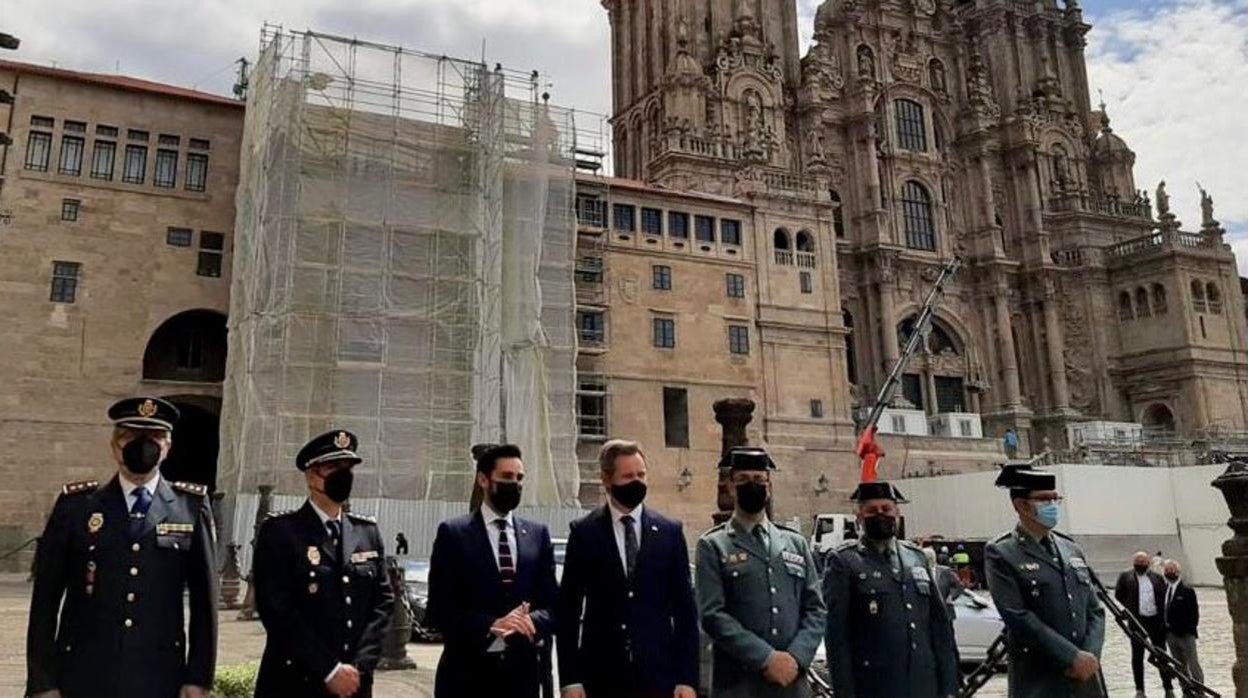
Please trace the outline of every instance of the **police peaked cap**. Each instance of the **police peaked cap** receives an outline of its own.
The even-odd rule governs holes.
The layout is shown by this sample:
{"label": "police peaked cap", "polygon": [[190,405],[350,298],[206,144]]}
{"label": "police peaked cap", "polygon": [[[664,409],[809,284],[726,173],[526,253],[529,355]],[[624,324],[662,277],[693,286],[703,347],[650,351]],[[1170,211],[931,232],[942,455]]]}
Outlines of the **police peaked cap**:
{"label": "police peaked cap", "polygon": [[358,445],[358,439],[353,433],[343,430],[332,430],[310,440],[298,453],[296,459],[296,467],[301,471],[305,471],[310,467],[328,461],[350,461],[353,466],[363,461],[357,453]]}
{"label": "police peaked cap", "polygon": [[172,404],[160,398],[140,396],[121,400],[112,405],[107,412],[108,418],[115,426],[136,429],[172,431],[174,425],[180,417],[179,410]]}

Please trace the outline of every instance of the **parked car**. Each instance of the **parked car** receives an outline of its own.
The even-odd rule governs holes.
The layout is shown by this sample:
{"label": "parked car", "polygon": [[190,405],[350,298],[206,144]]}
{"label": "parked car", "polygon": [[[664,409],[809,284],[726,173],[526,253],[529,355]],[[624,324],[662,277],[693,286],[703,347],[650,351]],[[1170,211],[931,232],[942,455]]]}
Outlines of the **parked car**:
{"label": "parked car", "polygon": [[[969,670],[982,663],[987,659],[987,651],[1003,630],[1004,624],[991,599],[985,592],[967,591],[954,600],[955,611],[954,628],[960,661],[964,670]],[[826,661],[826,650],[821,642],[811,667],[827,680],[828,676]]]}
{"label": "parked car", "polygon": [[562,575],[564,564],[566,558],[567,544],[568,542],[566,538],[552,538],[552,543],[556,568],[556,579],[561,582]]}
{"label": "parked car", "polygon": [[398,558],[398,563],[403,571],[406,594],[410,610],[412,630],[411,639],[415,642],[441,642],[441,634],[428,625],[427,618],[428,585],[430,565],[429,561],[406,558]]}

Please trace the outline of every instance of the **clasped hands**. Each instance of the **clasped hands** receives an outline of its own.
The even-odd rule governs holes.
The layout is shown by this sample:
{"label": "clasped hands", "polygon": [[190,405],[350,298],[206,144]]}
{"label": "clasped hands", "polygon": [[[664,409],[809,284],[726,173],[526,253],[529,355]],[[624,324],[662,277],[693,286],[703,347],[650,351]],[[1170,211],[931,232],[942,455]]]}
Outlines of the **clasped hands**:
{"label": "clasped hands", "polygon": [[537,629],[530,616],[530,606],[528,602],[524,602],[507,614],[494,622],[490,629],[491,634],[499,638],[504,639],[517,634],[522,636],[532,643],[537,635]]}

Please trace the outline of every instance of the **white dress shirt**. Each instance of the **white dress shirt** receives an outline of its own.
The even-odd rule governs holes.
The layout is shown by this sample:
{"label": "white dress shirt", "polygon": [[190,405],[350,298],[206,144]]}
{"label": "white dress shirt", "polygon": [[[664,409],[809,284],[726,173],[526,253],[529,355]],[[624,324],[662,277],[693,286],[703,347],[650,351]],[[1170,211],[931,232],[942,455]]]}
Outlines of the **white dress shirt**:
{"label": "white dress shirt", "polygon": [[1156,606],[1155,591],[1151,577],[1147,574],[1137,574],[1137,583],[1139,595],[1139,615],[1142,617],[1153,617],[1157,615],[1158,610]]}
{"label": "white dress shirt", "polygon": [[141,487],[146,488],[153,498],[160,480],[160,474],[158,469],[152,479],[142,485],[138,485],[132,482],[124,476],[119,476],[118,479],[125,499],[126,511],[130,512],[137,500],[137,490]]}
{"label": "white dress shirt", "polygon": [[511,550],[513,567],[518,567],[518,560],[513,512],[509,512],[505,515],[499,514],[484,500],[479,511],[483,520],[497,566],[499,562],[499,553],[500,529],[496,521],[502,520],[507,521],[508,539]]}
{"label": "white dress shirt", "polygon": [[609,507],[613,523],[613,532],[619,556],[621,561],[622,569],[627,575],[628,569],[625,542],[624,524],[621,519],[625,516],[630,516],[634,519],[631,524],[637,541],[638,549],[640,549],[642,532],[641,521],[644,504],[640,504],[631,511],[625,511],[618,509],[614,501],[610,501]]}
{"label": "white dress shirt", "polygon": [[1165,611],[1168,617],[1168,609],[1172,601],[1180,580],[1175,580],[1173,581],[1167,580],[1167,589],[1165,597],[1164,606]]}

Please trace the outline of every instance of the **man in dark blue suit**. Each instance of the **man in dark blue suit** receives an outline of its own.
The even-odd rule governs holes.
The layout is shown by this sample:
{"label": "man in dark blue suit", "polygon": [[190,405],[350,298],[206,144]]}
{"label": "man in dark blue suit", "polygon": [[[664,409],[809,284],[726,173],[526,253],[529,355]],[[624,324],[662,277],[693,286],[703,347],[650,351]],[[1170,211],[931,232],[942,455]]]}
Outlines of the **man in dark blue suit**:
{"label": "man in dark blue suit", "polygon": [[558,608],[559,671],[563,698],[695,698],[698,681],[698,628],[687,546],[680,524],[642,506],[646,493],[646,461],[637,443],[615,439],[604,445],[599,456],[602,480],[609,503],[572,524],[562,578]]}
{"label": "man in dark blue suit", "polygon": [[436,698],[538,698],[542,684],[549,681],[548,669],[542,658],[555,632],[554,606],[557,592],[553,546],[546,526],[513,515],[521,499],[524,467],[518,447],[501,444],[484,450],[477,459],[477,484],[485,496],[478,512],[441,523],[433,546],[429,584],[429,615],[445,637],[435,682]]}

